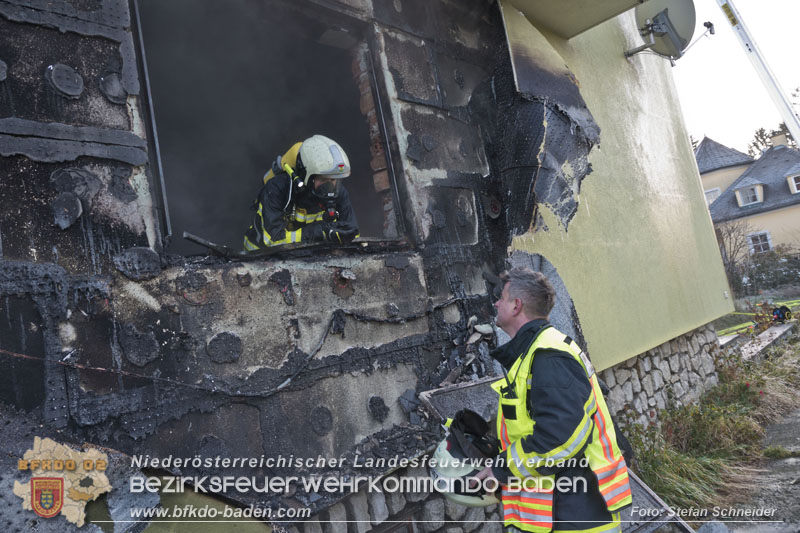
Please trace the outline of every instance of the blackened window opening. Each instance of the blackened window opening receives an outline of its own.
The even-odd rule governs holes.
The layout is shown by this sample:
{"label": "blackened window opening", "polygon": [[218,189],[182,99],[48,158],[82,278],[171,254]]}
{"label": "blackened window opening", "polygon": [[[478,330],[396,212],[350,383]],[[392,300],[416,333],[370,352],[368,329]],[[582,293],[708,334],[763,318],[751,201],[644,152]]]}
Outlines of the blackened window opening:
{"label": "blackened window opening", "polygon": [[349,157],[353,174],[343,182],[349,191],[363,237],[397,238],[391,195],[386,189],[386,168],[375,110],[370,110],[371,87],[363,85],[369,74],[363,68],[368,51],[358,31],[318,20],[276,1],[252,0],[138,0],[143,45],[145,53],[173,237],[168,251],[185,255],[205,253],[204,249],[179,237],[186,231],[240,250],[243,236],[254,215],[251,206],[273,161],[293,144],[319,132],[341,143]]}

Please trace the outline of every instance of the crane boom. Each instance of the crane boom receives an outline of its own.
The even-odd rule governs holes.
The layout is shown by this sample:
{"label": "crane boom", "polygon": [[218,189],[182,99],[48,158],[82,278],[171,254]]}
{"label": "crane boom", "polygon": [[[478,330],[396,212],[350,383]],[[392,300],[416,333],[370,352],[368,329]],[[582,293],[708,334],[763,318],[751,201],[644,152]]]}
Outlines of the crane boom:
{"label": "crane boom", "polygon": [[785,93],[769,67],[745,25],[740,14],[733,4],[732,0],[716,0],[733,28],[738,39],[779,112],[789,131],[796,142],[800,142],[800,121]]}

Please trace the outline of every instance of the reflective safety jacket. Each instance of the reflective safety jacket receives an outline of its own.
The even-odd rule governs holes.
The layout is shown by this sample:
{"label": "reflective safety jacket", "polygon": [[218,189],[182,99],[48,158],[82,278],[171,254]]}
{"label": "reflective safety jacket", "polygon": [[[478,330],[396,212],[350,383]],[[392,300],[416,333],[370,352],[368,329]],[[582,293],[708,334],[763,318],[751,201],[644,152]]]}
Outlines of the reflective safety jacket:
{"label": "reflective safety jacket", "polygon": [[[297,156],[301,143],[297,143],[279,159],[281,165],[275,165],[285,170],[270,170],[264,177],[264,184],[258,196],[254,219],[244,238],[243,246],[246,251],[257,251],[263,246],[270,246],[302,242],[303,227],[311,223],[323,220],[327,206],[320,200],[308,191],[298,192],[293,186],[289,171],[295,168]],[[341,186],[333,207],[337,213],[337,217],[328,221],[335,222],[342,222],[357,229],[358,225],[346,188]]]}
{"label": "reflective safety jacket", "polygon": [[[511,342],[511,349],[519,351],[505,378],[491,384],[499,396],[497,431],[503,451],[500,456],[512,478],[506,479],[502,492],[505,525],[529,532],[570,531],[596,532],[605,531],[621,531],[618,511],[632,502],[626,463],[617,444],[613,424],[591,363],[576,343],[544,321],[534,321],[542,323],[536,332],[532,330],[533,322],[523,327]],[[587,475],[595,478],[587,481],[588,490],[600,492],[600,515],[587,504],[564,511],[576,516],[556,516],[559,522],[577,522],[596,520],[598,515],[606,517],[600,525],[586,527],[580,524],[565,527],[560,523],[554,524],[554,498],[562,496],[554,490],[559,465],[584,459],[588,462]],[[561,381],[565,390],[576,390],[584,386],[587,391],[581,405],[563,406],[553,403],[544,411],[536,409],[537,394],[540,399],[543,392],[532,387],[532,383],[542,383]],[[564,376],[563,366],[539,366],[544,373],[557,368],[551,375],[532,377],[534,357],[538,352],[542,356],[558,353],[552,360],[564,358],[573,369],[578,362],[583,372],[576,377],[584,382],[572,382],[574,376]],[[523,346],[519,341],[525,341],[535,334],[533,341]],[[528,400],[532,395],[534,407],[531,413]],[[559,389],[557,382],[552,389],[553,393]]]}

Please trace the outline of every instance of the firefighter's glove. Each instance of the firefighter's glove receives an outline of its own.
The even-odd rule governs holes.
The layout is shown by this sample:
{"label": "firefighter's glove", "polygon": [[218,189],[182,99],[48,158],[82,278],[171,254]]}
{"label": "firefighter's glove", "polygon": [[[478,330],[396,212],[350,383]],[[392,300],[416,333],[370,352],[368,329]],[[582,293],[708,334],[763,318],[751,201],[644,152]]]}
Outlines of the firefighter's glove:
{"label": "firefighter's glove", "polygon": [[332,222],[315,222],[303,227],[302,240],[305,242],[329,242],[337,244],[347,243],[353,240],[358,234],[358,229],[345,224]]}
{"label": "firefighter's glove", "polygon": [[330,241],[341,244],[348,243],[358,236],[358,228],[342,223],[338,222],[329,224],[327,235]]}
{"label": "firefighter's glove", "polygon": [[325,241],[325,233],[323,227],[323,223],[319,222],[314,222],[303,227],[302,232],[302,237],[301,242],[307,242],[312,243],[321,242]]}

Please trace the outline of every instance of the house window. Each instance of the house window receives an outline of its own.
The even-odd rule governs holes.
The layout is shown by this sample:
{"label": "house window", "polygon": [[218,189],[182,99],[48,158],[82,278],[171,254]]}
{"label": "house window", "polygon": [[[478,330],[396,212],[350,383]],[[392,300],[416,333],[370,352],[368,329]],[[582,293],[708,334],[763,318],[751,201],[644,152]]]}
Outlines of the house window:
{"label": "house window", "polygon": [[714,189],[706,190],[705,192],[705,196],[707,204],[708,205],[709,205],[720,196],[721,193],[720,188],[712,188]]}
{"label": "house window", "polygon": [[769,251],[771,248],[771,240],[768,232],[758,232],[760,233],[748,234],[748,242],[751,254],[763,253]]}
{"label": "house window", "polygon": [[796,175],[798,176],[793,176],[789,178],[790,189],[791,189],[792,194],[795,194],[800,193],[800,175]]}
{"label": "house window", "polygon": [[744,206],[760,202],[758,187],[749,187],[740,191],[742,201],[741,205]]}
{"label": "house window", "polygon": [[326,9],[310,8],[311,2],[256,1],[134,0],[141,30],[141,45],[146,54],[146,71],[154,121],[153,132],[160,148],[163,186],[168,203],[173,238],[167,251],[186,255],[206,253],[202,248],[181,238],[184,230],[238,250],[255,213],[249,209],[263,184],[262,178],[275,159],[295,143],[318,133],[328,136],[345,147],[353,172],[345,182],[363,238],[395,239],[402,233],[399,216],[395,217],[394,185],[384,150],[380,113],[372,109],[377,91],[369,67],[369,25]]}

